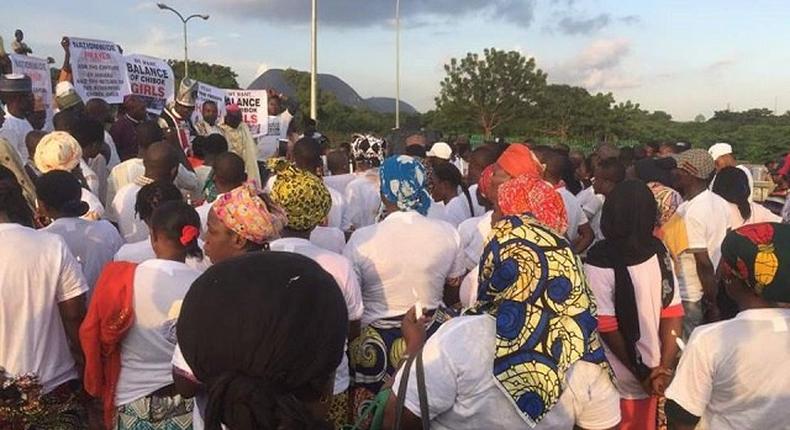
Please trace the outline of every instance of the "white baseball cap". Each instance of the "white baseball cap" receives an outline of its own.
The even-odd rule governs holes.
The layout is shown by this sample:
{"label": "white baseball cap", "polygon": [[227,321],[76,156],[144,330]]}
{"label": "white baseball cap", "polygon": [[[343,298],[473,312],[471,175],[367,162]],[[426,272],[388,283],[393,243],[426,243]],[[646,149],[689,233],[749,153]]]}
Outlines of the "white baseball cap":
{"label": "white baseball cap", "polygon": [[434,157],[446,160],[450,160],[452,153],[452,149],[447,143],[443,142],[437,142],[432,145],[430,150],[425,155],[429,157]]}
{"label": "white baseball cap", "polygon": [[725,155],[732,154],[733,150],[731,145],[726,143],[716,143],[710,147],[708,151],[714,161],[720,157]]}

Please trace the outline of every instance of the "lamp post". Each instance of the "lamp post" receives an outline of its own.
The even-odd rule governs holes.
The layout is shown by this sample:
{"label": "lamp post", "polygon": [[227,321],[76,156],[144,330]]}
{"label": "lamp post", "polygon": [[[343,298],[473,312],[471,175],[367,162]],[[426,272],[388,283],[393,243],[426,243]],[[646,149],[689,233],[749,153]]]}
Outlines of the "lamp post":
{"label": "lamp post", "polygon": [[311,72],[310,105],[310,116],[313,120],[317,120],[317,0],[312,0],[311,37]]}
{"label": "lamp post", "polygon": [[395,130],[399,129],[400,123],[400,107],[399,109],[400,101],[400,12],[400,0],[396,0],[395,20],[396,34],[396,87],[395,110]]}
{"label": "lamp post", "polygon": [[184,78],[188,78],[188,53],[187,30],[187,22],[194,18],[200,18],[204,20],[209,20],[209,14],[193,14],[185,18],[182,14],[175,9],[163,3],[157,3],[158,8],[164,10],[169,10],[176,14],[183,23],[184,47]]}

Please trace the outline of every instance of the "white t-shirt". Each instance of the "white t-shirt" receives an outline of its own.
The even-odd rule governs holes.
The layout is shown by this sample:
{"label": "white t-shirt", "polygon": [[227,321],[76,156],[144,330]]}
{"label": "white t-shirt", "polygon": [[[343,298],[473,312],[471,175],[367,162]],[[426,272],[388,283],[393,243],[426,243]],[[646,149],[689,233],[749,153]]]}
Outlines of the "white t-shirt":
{"label": "white t-shirt", "polygon": [[458,226],[458,230],[461,241],[461,246],[464,251],[465,263],[465,267],[470,270],[478,266],[489,234],[492,228],[491,223],[493,211],[487,211],[484,215],[468,219],[464,221]]}
{"label": "white t-shirt", "polygon": [[204,237],[208,229],[207,224],[208,216],[214,202],[221,198],[225,193],[219,193],[213,203],[207,201],[195,208],[195,209],[198,214],[201,221],[201,237]]}
{"label": "white t-shirt", "polygon": [[377,169],[371,169],[359,175],[347,185],[344,198],[347,207],[341,228],[344,231],[349,231],[374,224],[378,215],[381,205],[379,178]]}
{"label": "white t-shirt", "polygon": [[577,193],[577,199],[595,235],[594,243],[601,240],[604,239],[600,226],[604,196],[595,193],[593,187],[591,186]]}
{"label": "white t-shirt", "polygon": [[181,302],[194,280],[200,276],[200,272],[179,262],[155,259],[144,262],[137,266],[134,276],[134,322],[121,343],[121,368],[116,391],[116,405],[125,405],[173,383],[171,362],[176,342],[175,324],[180,310]]}
{"label": "white t-shirt", "polygon": [[89,221],[78,218],[58,218],[43,230],[52,233],[57,234],[63,238],[72,254],[77,258],[90,289],[92,291],[105,264],[113,260],[114,256],[124,243],[116,228],[106,221]]}
{"label": "white t-shirt", "polygon": [[88,190],[82,187],[81,192],[81,200],[87,203],[89,207],[89,211],[82,217],[89,220],[104,218],[105,214],[105,208],[96,196]]}
{"label": "white t-shirt", "polygon": [[479,204],[477,194],[478,184],[473,184],[468,190],[472,203],[474,214],[470,212],[469,202],[463,192],[459,192],[457,196],[450,200],[446,206],[446,220],[455,226],[459,225],[464,221],[470,218],[479,216],[485,213],[485,208]]}
{"label": "white t-shirt", "polygon": [[149,229],[143,220],[139,218],[135,210],[136,197],[142,187],[135,183],[129,183],[119,190],[112,202],[108,207],[106,213],[106,218],[111,221],[117,224],[119,230],[124,239],[128,243],[132,243],[144,240],[149,236]]}
{"label": "white t-shirt", "polygon": [[428,218],[442,221],[447,222],[446,207],[444,203],[442,202],[431,201],[431,204],[428,210],[427,215]]}
{"label": "white t-shirt", "polygon": [[0,138],[5,138],[18,153],[21,160],[28,160],[29,155],[25,141],[27,134],[34,130],[26,118],[17,118],[9,113],[7,107],[5,109],[5,120],[0,130]]}
{"label": "white t-shirt", "polygon": [[[110,173],[107,183],[107,196],[105,201],[109,203],[113,201],[116,193],[127,184],[132,183],[138,178],[145,175],[145,167],[141,158],[132,158],[121,163],[114,167]],[[179,164],[176,178],[173,183],[177,187],[181,190],[194,196],[199,196],[202,192],[202,188],[195,173],[186,169],[183,165]]]}
{"label": "white t-shirt", "polygon": [[341,194],[345,194],[346,189],[348,184],[352,181],[358,176],[352,173],[347,173],[347,174],[324,176],[323,179],[325,184],[329,187],[341,193]]}
{"label": "white t-shirt", "polygon": [[762,205],[752,202],[750,203],[751,211],[751,216],[746,220],[743,219],[737,206],[737,205],[728,202],[730,218],[730,225],[733,230],[745,225],[768,222],[775,223],[782,223],[782,218],[774,214]]}
{"label": "white t-shirt", "polygon": [[[319,247],[304,239],[298,238],[281,238],[270,243],[270,250],[277,251],[296,253],[307,257],[315,261],[326,271],[332,275],[340,288],[346,303],[349,321],[359,320],[363,314],[363,305],[359,283],[349,260],[343,256]],[[342,361],[336,371],[335,375],[334,394],[338,394],[347,390],[350,384],[349,368],[347,355],[343,354]]]}
{"label": "white t-shirt", "polygon": [[582,208],[578,198],[564,187],[562,187],[557,189],[558,194],[559,193],[563,200],[567,215],[568,226],[566,233],[569,242],[573,243],[579,236],[578,230],[580,226],[589,223],[587,217]]}
{"label": "white t-shirt", "polygon": [[[114,261],[125,261],[135,263],[142,263],[146,261],[153,260],[157,258],[152,246],[150,236],[146,239],[138,242],[125,244],[117,251],[113,258]],[[185,264],[190,267],[202,273],[212,265],[208,257],[204,257],[201,259],[191,257],[187,257]],[[204,244],[202,240],[197,241],[202,250]]]}
{"label": "white t-shirt", "polygon": [[689,412],[702,418],[696,429],[726,430],[731,429],[788,429],[787,417],[790,394],[790,334],[790,309],[754,309],[740,312],[735,318],[698,327],[694,331],[684,351],[672,382],[666,392],[666,398],[673,400]]}
{"label": "white t-shirt", "polygon": [[461,277],[465,272],[459,234],[449,223],[430,219],[413,211],[391,213],[381,223],[355,230],[345,248],[343,254],[350,259],[359,278],[362,289],[365,312],[363,318],[363,325],[379,319],[404,315],[417,301],[416,292],[424,309],[436,309],[442,300],[444,284],[447,279]]}
{"label": "white t-shirt", "polygon": [[711,191],[706,189],[692,199],[681,204],[676,212],[683,218],[687,233],[689,250],[706,249],[714,268],[718,267],[721,254],[721,244],[730,227],[730,210],[729,203]]}
{"label": "white t-shirt", "polygon": [[101,187],[99,175],[91,168],[87,164],[84,159],[80,159],[79,164],[81,170],[84,178],[91,193],[95,195],[99,195]]}
{"label": "white t-shirt", "polygon": [[82,295],[89,290],[79,265],[62,238],[55,234],[34,230],[17,224],[0,223],[0,296],[0,364],[12,375],[34,372],[38,375],[45,394],[68,381],[79,377],[68,343],[57,304]]}
{"label": "white t-shirt", "polygon": [[[496,331],[496,320],[488,315],[456,317],[443,325],[426,343],[423,350],[425,381],[432,429],[510,429],[529,428],[513,403],[512,399],[501,390],[493,374]],[[576,425],[591,430],[611,428],[620,422],[620,398],[606,371],[599,366],[588,362],[578,361],[569,368],[564,383],[564,390],[556,404],[534,429],[571,429]],[[420,416],[419,398],[416,380],[416,370],[414,365],[410,372],[404,405],[416,416]],[[398,390],[403,371],[396,375],[393,390]]]}
{"label": "white t-shirt", "polygon": [[330,194],[332,202],[330,210],[327,216],[327,227],[333,227],[340,228],[342,224],[343,214],[346,211],[343,196],[340,192],[328,186],[327,189]]}
{"label": "white t-shirt", "polygon": [[[661,342],[659,336],[659,327],[663,309],[662,298],[662,278],[658,257],[655,255],[642,263],[627,268],[633,284],[639,322],[640,336],[636,346],[644,364],[651,368],[658,366],[661,360]],[[598,317],[617,317],[615,309],[615,275],[613,269],[597,267],[587,263],[584,267],[588,284],[594,295],[598,308]],[[631,371],[614,355],[604,341],[606,355],[617,377],[616,384],[623,399],[641,399],[649,397]],[[668,309],[674,306],[680,306],[679,288],[676,287]],[[677,287],[677,281],[673,276],[673,282]]]}
{"label": "white t-shirt", "polygon": [[332,227],[316,226],[310,235],[310,242],[324,249],[340,254],[342,253],[346,243],[345,238],[345,233],[338,228]]}

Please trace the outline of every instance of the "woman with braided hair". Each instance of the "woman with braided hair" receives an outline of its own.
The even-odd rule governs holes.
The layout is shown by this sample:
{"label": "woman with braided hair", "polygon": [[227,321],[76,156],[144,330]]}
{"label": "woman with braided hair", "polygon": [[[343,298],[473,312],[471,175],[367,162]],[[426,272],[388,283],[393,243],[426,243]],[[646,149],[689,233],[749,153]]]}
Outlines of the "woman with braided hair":
{"label": "woman with braided hair", "polygon": [[116,262],[107,265],[98,281],[85,321],[80,329],[80,339],[86,356],[85,391],[103,401],[105,425],[121,429],[140,429],[175,430],[192,428],[192,401],[184,399],[176,394],[170,365],[176,343],[175,322],[179,314],[182,300],[200,272],[184,264],[187,257],[202,257],[202,252],[198,244],[201,223],[198,215],[192,207],[181,201],[169,201],[159,205],[154,211],[150,221],[151,243],[157,258],[140,263]]}

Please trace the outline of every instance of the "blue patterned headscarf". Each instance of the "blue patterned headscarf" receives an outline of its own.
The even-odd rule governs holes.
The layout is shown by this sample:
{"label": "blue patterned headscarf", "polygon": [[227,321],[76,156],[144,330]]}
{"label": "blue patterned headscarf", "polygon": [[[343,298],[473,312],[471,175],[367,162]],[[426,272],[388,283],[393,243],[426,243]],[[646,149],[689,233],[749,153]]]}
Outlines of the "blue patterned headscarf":
{"label": "blue patterned headscarf", "polygon": [[572,251],[567,241],[548,228],[538,223],[529,215],[507,216],[494,226],[480,262],[478,301],[466,314],[490,314],[496,318],[496,337],[493,373],[499,387],[512,401],[529,427],[535,427],[557,403],[562,393],[566,373],[573,363],[582,359],[609,369],[598,334],[595,304],[585,279],[580,260]]}
{"label": "blue patterned headscarf", "polygon": [[426,216],[432,201],[425,185],[427,178],[425,168],[419,160],[410,156],[401,155],[389,157],[385,160],[380,168],[380,191],[387,200],[396,204],[400,211],[415,211]]}

